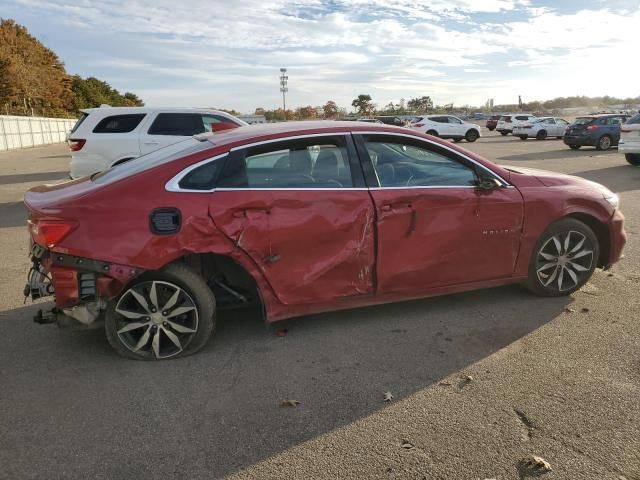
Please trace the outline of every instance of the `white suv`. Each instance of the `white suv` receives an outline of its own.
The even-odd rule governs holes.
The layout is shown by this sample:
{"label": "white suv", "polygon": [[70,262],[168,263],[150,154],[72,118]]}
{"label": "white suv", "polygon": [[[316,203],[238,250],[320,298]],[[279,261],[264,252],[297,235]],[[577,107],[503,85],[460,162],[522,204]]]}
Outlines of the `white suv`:
{"label": "white suv", "polygon": [[626,121],[620,128],[620,139],[618,145],[618,151],[625,154],[625,157],[628,163],[635,166],[640,166],[640,112]]}
{"label": "white suv", "polygon": [[68,136],[68,143],[72,152],[72,158],[70,166],[70,177],[75,179],[95,173],[177,142],[195,134],[216,131],[248,125],[247,123],[222,111],[188,108],[107,107],[80,110],[82,114]]}
{"label": "white suv", "polygon": [[502,115],[498,121],[496,128],[496,131],[500,132],[503,136],[507,135],[512,132],[514,127],[524,123],[529,122],[537,118],[535,115],[529,114],[510,114],[510,115]]}
{"label": "white suv", "polygon": [[418,116],[411,119],[410,128],[438,137],[448,139],[452,139],[456,142],[465,139],[469,142],[475,142],[481,135],[479,125],[465,122],[457,117],[448,115],[430,115],[426,116]]}

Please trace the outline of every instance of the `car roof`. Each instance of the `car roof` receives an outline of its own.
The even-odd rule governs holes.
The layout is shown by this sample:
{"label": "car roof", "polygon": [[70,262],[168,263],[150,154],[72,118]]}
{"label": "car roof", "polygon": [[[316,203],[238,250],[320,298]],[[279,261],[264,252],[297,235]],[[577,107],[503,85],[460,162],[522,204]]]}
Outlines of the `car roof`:
{"label": "car roof", "polygon": [[322,120],[318,121],[305,121],[285,122],[258,124],[231,129],[213,133],[205,133],[194,136],[199,140],[208,141],[216,146],[226,145],[238,143],[245,143],[252,140],[258,141],[269,138],[283,138],[301,135],[341,133],[355,131],[376,131],[391,133],[400,133],[416,135],[416,133],[405,128],[379,123],[356,121],[343,121]]}
{"label": "car roof", "polygon": [[226,115],[231,115],[219,110],[206,108],[184,107],[117,107],[105,106],[101,107],[81,109],[80,111],[85,113],[104,112],[105,115],[116,115],[123,114],[150,113],[159,112],[166,113],[212,113]]}

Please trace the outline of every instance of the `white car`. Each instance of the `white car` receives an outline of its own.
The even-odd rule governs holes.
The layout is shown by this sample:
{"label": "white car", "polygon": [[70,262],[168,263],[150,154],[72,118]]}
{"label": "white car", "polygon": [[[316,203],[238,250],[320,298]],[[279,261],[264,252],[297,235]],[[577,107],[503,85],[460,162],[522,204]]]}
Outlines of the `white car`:
{"label": "white car", "polygon": [[412,119],[410,123],[410,128],[425,133],[445,139],[452,139],[456,142],[466,139],[469,142],[475,142],[481,135],[481,130],[479,125],[465,122],[457,117],[448,115],[430,115],[426,116],[417,116]]}
{"label": "white car", "polygon": [[507,135],[513,131],[513,128],[517,126],[522,123],[530,122],[538,117],[531,114],[510,114],[501,116],[498,122],[496,127],[496,131],[500,132],[503,136]]}
{"label": "white car", "polygon": [[70,166],[70,177],[75,179],[95,173],[180,141],[186,137],[201,133],[216,131],[248,125],[247,123],[222,111],[188,108],[110,107],[103,105],[99,108],[83,109],[80,117],[69,134],[67,140],[72,152],[72,158]]}
{"label": "white car", "polygon": [[629,119],[621,126],[620,133],[620,139],[618,145],[618,151],[625,154],[625,157],[628,163],[635,166],[640,166],[640,112]]}
{"label": "white car", "polygon": [[513,127],[512,135],[518,137],[522,140],[526,140],[529,138],[535,138],[538,140],[543,140],[550,137],[562,138],[569,122],[561,118],[555,117],[541,117],[528,122],[521,123]]}

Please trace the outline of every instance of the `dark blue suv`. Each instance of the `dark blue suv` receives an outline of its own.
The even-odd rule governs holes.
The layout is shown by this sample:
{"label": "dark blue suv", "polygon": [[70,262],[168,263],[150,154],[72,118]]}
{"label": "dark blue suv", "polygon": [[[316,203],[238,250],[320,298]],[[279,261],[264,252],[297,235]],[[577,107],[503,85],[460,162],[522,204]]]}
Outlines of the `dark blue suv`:
{"label": "dark blue suv", "polygon": [[629,117],[629,115],[623,114],[605,114],[603,115],[597,115],[578,117],[572,124],[568,126],[563,137],[564,143],[568,145],[571,149],[577,150],[582,146],[595,146],[597,150],[607,150],[612,146],[617,145],[620,138],[620,127]]}

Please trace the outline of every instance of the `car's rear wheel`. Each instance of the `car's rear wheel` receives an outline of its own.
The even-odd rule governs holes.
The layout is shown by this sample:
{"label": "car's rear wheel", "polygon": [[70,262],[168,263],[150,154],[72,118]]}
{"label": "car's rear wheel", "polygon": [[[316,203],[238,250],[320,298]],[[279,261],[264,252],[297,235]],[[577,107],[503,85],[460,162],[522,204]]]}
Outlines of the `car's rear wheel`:
{"label": "car's rear wheel", "polygon": [[626,155],[625,153],[625,158],[628,163],[635,166],[640,166],[640,154],[633,154],[627,153]]}
{"label": "car's rear wheel", "polygon": [[437,137],[439,136],[437,132],[438,131],[432,130],[428,130],[426,133],[433,136]]}
{"label": "car's rear wheel", "polygon": [[528,136],[526,135],[520,135],[519,138],[524,141],[528,139]]}
{"label": "car's rear wheel", "polygon": [[504,136],[508,135],[508,133],[510,132],[506,131],[502,130],[504,131],[500,131],[501,135]]}
{"label": "car's rear wheel", "polygon": [[536,135],[536,140],[542,140],[546,139],[547,135],[547,134],[546,130],[540,130]]}
{"label": "car's rear wheel", "polygon": [[573,150],[577,150],[581,148],[581,146],[579,145],[569,145],[569,147]]}
{"label": "car's rear wheel", "polygon": [[534,249],[530,260],[527,287],[537,295],[546,296],[558,296],[567,295],[579,289],[588,281],[596,267],[599,254],[599,246],[597,238],[589,227],[576,219],[566,218],[551,225],[539,238]]}
{"label": "car's rear wheel", "polygon": [[186,265],[172,264],[159,271],[146,273],[128,285],[121,295],[109,303],[106,314],[105,327],[108,340],[112,347],[122,356],[133,359],[146,360],[158,360],[183,356],[197,352],[205,345],[213,333],[215,325],[215,299],[211,290],[200,276]]}
{"label": "car's rear wheel", "polygon": [[472,128],[467,131],[465,137],[466,141],[471,143],[476,141],[479,137],[479,132],[476,130]]}
{"label": "car's rear wheel", "polygon": [[599,150],[608,150],[611,146],[611,139],[612,138],[607,135],[603,135],[603,136],[599,138],[596,144],[596,149]]}
{"label": "car's rear wheel", "polygon": [[456,143],[460,142],[462,139],[462,137],[453,137],[452,140]]}

